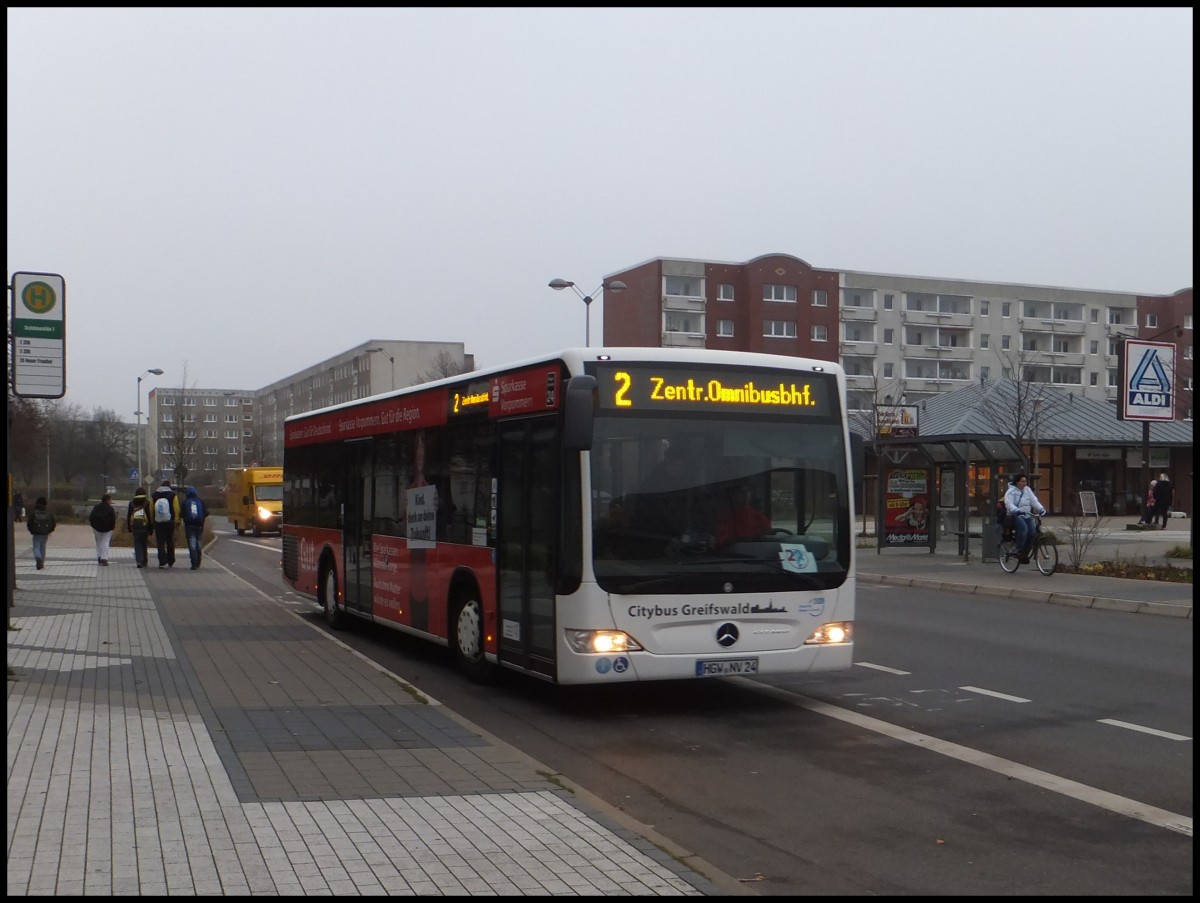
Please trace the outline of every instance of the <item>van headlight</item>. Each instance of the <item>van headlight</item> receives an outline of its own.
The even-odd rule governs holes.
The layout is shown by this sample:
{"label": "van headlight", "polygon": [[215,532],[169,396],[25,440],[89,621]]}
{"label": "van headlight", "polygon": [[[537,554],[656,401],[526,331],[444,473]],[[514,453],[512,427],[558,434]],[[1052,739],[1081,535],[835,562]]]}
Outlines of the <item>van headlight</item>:
{"label": "van headlight", "polygon": [[259,507],[257,510],[257,517],[261,520],[269,520],[273,517],[273,513],[269,510],[263,507]]}
{"label": "van headlight", "polygon": [[641,645],[626,633],[618,630],[584,630],[566,629],[565,634],[568,644],[574,652],[582,654],[597,653],[609,654],[643,650]]}
{"label": "van headlight", "polygon": [[805,641],[805,645],[819,645],[842,644],[850,642],[852,622],[831,622],[823,625],[813,632]]}

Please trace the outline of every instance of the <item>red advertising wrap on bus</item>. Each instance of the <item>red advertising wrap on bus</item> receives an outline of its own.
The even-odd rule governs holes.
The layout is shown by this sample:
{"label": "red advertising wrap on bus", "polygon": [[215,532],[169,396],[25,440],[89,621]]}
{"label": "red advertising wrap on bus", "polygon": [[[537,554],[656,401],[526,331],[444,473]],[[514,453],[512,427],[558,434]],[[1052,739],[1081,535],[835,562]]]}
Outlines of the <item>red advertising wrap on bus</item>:
{"label": "red advertising wrap on bus", "polygon": [[842,372],[835,364],[742,353],[659,349],[570,349],[548,358],[455,377],[292,417],[285,423],[283,579],[320,606],[333,627],[355,617],[445,644],[467,676],[484,681],[502,667],[563,684],[832,670],[851,666],[855,580],[850,503],[852,480]]}

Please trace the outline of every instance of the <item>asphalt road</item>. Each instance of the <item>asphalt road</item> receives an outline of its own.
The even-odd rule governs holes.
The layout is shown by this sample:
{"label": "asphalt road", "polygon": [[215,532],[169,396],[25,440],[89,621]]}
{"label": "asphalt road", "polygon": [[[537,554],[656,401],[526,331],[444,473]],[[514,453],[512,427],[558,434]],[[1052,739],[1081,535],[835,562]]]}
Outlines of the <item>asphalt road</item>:
{"label": "asphalt road", "polygon": [[[368,624],[340,633],[338,637],[466,717],[765,894],[1106,894],[1192,894],[1192,622],[931,591],[900,594],[886,587],[864,586],[860,592],[855,667],[847,672],[764,682],[725,680],[610,687],[557,688],[514,675],[490,688],[467,683],[450,665],[444,650]],[[279,538],[226,535],[211,555],[305,618],[319,620],[314,606],[296,599],[278,577]]]}

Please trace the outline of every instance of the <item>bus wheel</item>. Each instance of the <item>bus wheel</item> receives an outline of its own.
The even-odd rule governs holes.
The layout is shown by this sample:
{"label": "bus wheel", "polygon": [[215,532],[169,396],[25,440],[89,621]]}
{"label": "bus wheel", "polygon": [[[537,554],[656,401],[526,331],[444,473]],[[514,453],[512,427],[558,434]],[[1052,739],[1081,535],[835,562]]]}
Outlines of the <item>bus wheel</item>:
{"label": "bus wheel", "polygon": [[334,629],[341,629],[345,623],[345,616],[342,610],[337,606],[337,578],[335,568],[330,564],[324,572],[321,583],[322,587],[322,600],[325,618],[330,627]]}
{"label": "bus wheel", "polygon": [[477,593],[470,593],[460,600],[454,610],[451,620],[452,629],[450,643],[457,666],[469,679],[479,682],[486,682],[492,678],[495,668],[485,659],[484,646],[482,606],[476,597]]}

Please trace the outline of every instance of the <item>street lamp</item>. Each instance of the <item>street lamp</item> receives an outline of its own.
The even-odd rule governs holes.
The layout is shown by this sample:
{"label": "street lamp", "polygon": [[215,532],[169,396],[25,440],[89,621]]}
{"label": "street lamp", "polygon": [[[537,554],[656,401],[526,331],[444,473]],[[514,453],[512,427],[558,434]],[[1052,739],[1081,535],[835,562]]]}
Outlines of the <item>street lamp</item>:
{"label": "street lamp", "polygon": [[585,346],[590,348],[590,305],[594,300],[592,296],[604,290],[611,292],[619,292],[626,289],[627,285],[618,279],[606,284],[602,282],[591,294],[584,294],[574,282],[555,277],[547,285],[553,289],[558,290],[570,287],[583,301],[585,305]]}
{"label": "street lamp", "polygon": [[391,386],[393,392],[396,389],[394,364],[396,359],[381,347],[374,348],[366,349],[366,353],[379,353],[384,355],[389,360],[391,367]]}
{"label": "street lamp", "polygon": [[164,371],[159,368],[150,368],[137,378],[137,409],[135,413],[137,420],[136,432],[137,450],[137,463],[138,479],[140,483],[144,478],[142,466],[141,399],[141,392],[140,388],[143,378],[148,375],[163,375]]}

